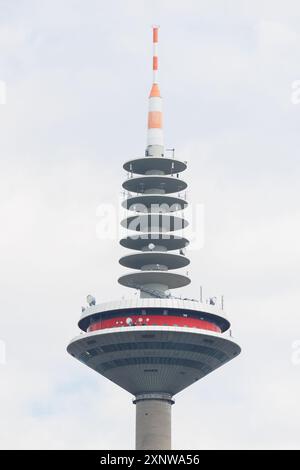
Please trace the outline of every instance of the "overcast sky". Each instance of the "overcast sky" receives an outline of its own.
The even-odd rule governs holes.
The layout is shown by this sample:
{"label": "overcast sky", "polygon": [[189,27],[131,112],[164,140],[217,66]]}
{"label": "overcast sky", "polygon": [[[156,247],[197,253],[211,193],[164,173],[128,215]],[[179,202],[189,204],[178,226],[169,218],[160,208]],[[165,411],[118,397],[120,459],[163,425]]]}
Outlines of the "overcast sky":
{"label": "overcast sky", "polygon": [[0,448],[94,449],[133,448],[135,412],[130,395],[69,356],[65,349],[70,339],[78,333],[77,324],[87,293],[95,294],[98,303],[133,294],[116,283],[122,270],[117,261],[122,252],[116,240],[101,240],[97,235],[97,208],[104,203],[113,203],[117,210],[124,173],[121,165],[128,159],[143,155],[146,143],[147,97],[151,82],[151,24],[160,24],[160,84],[164,100],[165,146],[175,147],[177,157],[188,162],[189,201],[205,206],[205,247],[190,251],[192,284],[181,293],[196,297],[202,284],[207,295],[224,294],[226,311],[233,328],[233,334],[243,349],[242,355],[178,395],[173,410],[173,448],[299,448],[300,436],[300,326],[299,301],[300,261],[299,181],[300,177],[299,148],[300,105],[292,101],[292,84],[300,78],[300,1],[124,0],[0,0],[0,79],[7,84],[6,104],[0,104],[0,206],[1,292],[0,337],[6,353],[0,365]]}

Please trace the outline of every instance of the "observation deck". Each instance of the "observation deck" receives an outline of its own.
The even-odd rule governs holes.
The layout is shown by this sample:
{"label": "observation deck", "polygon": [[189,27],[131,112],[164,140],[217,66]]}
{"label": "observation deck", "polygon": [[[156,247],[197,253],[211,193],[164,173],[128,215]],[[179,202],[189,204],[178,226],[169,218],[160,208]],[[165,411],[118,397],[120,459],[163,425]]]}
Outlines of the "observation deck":
{"label": "observation deck", "polygon": [[110,302],[89,307],[83,312],[78,326],[85,332],[73,339],[68,346],[68,352],[76,358],[135,396],[141,393],[167,393],[172,396],[237,356],[240,352],[240,348],[235,342],[230,333],[230,324],[222,310],[199,302],[175,299],[137,299]]}

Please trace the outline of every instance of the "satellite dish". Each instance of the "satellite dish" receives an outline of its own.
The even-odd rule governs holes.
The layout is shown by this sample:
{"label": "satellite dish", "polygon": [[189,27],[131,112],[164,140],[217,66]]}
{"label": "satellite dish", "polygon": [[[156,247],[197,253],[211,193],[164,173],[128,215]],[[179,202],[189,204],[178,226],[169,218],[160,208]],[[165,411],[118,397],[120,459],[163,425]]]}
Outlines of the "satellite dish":
{"label": "satellite dish", "polygon": [[94,296],[93,298],[93,296],[89,294],[86,299],[89,306],[93,306],[96,305],[96,300]]}
{"label": "satellite dish", "polygon": [[149,250],[152,251],[155,249],[155,245],[152,243],[151,242],[148,246]]}
{"label": "satellite dish", "polygon": [[130,326],[134,323],[133,322],[132,318],[128,317],[126,320],[126,324],[129,326]]}

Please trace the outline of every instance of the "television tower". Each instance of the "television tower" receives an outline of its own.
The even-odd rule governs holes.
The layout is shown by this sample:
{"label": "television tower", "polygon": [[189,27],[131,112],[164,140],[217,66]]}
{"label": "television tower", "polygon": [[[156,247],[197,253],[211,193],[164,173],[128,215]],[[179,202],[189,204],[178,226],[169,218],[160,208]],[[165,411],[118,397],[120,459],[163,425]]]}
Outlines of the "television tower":
{"label": "television tower", "polygon": [[173,156],[169,158],[165,154],[163,135],[162,100],[157,78],[158,68],[158,27],[153,26],[153,81],[149,97],[147,144],[145,156],[127,161],[123,166],[127,173],[127,178],[123,185],[126,196],[122,204],[129,214],[120,224],[129,230],[128,235],[120,240],[120,244],[130,251],[119,260],[120,264],[131,270],[117,280],[123,286],[137,290],[140,295],[130,299],[98,304],[92,296],[88,296],[88,307],[84,309],[78,324],[83,333],[68,344],[67,351],[74,357],[135,396],[133,402],[136,406],[136,449],[171,449],[171,410],[175,395],[238,355],[241,350],[231,336],[230,324],[216,298],[212,298],[205,302],[173,296],[171,290],[186,286],[191,282],[186,272],[174,272],[187,266],[191,262],[185,254],[189,242],[183,235],[183,230],[188,224],[184,217],[184,210],[188,204],[185,193],[187,185],[181,176],[187,165]]}

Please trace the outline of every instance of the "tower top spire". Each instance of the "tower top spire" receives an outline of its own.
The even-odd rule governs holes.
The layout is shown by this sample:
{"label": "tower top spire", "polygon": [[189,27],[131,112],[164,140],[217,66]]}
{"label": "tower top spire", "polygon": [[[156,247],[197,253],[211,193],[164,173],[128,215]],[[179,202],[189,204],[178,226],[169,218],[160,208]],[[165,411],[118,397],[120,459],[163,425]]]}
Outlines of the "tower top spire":
{"label": "tower top spire", "polygon": [[153,77],[153,81],[152,86],[149,97],[160,97],[160,92],[158,84],[158,33],[159,27],[157,26],[152,26],[153,34],[153,58],[152,63]]}
{"label": "tower top spire", "polygon": [[153,83],[157,83],[158,73],[158,32],[159,28],[158,26],[154,26],[152,27],[153,31]]}
{"label": "tower top spire", "polygon": [[155,25],[152,26],[153,36],[153,58],[152,62],[153,78],[152,85],[149,97],[148,127],[146,156],[164,156],[164,150],[162,124],[162,101],[158,84],[158,33],[159,27]]}

